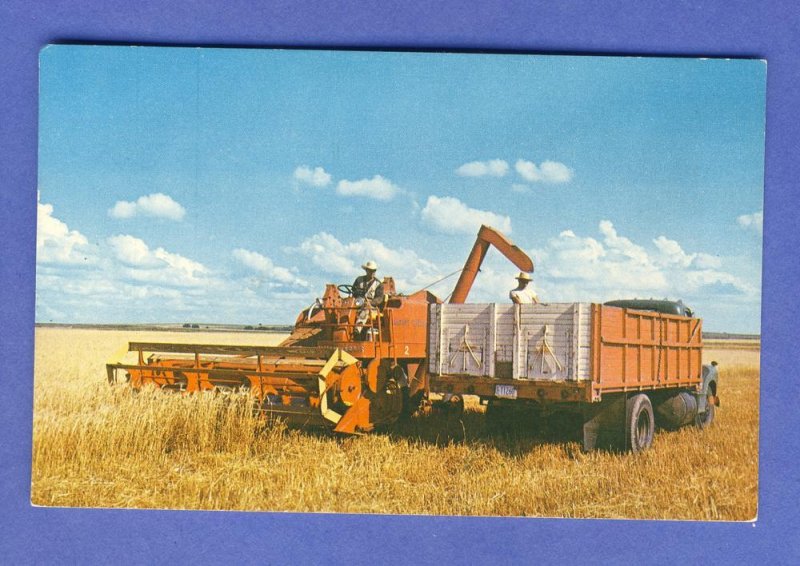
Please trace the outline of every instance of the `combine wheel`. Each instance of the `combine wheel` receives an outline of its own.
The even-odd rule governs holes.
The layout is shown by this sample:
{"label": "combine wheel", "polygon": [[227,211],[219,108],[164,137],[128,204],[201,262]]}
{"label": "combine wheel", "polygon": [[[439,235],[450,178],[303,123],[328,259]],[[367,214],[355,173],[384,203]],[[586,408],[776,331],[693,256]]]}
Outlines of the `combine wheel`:
{"label": "combine wheel", "polygon": [[625,449],[637,453],[647,450],[652,444],[654,435],[655,425],[654,414],[651,402],[648,396],[644,394],[636,394],[626,400],[625,443]]}
{"label": "combine wheel", "polygon": [[464,400],[463,396],[459,395],[452,395],[448,400],[447,405],[447,409],[448,413],[456,417],[461,418],[464,412]]}
{"label": "combine wheel", "polygon": [[404,402],[404,397],[407,397],[407,388],[402,388],[395,379],[389,378],[385,383],[373,397],[370,406],[370,421],[375,425],[390,425],[397,421],[403,410]]}

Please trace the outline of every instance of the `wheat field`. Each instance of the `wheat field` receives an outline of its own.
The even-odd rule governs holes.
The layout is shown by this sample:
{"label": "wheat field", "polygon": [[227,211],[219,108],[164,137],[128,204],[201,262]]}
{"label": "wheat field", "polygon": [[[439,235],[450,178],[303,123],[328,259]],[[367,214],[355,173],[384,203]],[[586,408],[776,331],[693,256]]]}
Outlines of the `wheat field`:
{"label": "wheat field", "polygon": [[280,423],[270,425],[252,416],[245,400],[211,395],[184,396],[148,390],[134,396],[126,387],[107,385],[104,362],[129,340],[222,343],[274,344],[283,337],[265,334],[153,332],[36,328],[32,498],[33,505],[54,506],[464,515],[721,520],[750,520],[756,517],[758,476],[759,349],[708,344],[706,359],[719,361],[721,406],[714,424],[704,432],[693,428],[657,433],[652,449],[639,455],[603,452],[581,453],[578,438],[562,437],[541,438],[530,433],[489,434],[481,407],[471,403],[462,418],[436,413],[417,417],[388,433],[342,438],[321,432],[288,430]]}

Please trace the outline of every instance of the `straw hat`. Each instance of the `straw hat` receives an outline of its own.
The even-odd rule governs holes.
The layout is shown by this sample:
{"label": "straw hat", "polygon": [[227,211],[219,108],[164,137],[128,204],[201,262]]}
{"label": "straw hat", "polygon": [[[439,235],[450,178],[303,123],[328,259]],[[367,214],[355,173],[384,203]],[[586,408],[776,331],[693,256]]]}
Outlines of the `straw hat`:
{"label": "straw hat", "polygon": [[531,281],[532,279],[531,275],[527,273],[523,272],[520,272],[518,276],[515,278],[518,280]]}
{"label": "straw hat", "polygon": [[378,267],[376,263],[375,262],[370,260],[361,266],[363,269],[373,271],[377,271]]}

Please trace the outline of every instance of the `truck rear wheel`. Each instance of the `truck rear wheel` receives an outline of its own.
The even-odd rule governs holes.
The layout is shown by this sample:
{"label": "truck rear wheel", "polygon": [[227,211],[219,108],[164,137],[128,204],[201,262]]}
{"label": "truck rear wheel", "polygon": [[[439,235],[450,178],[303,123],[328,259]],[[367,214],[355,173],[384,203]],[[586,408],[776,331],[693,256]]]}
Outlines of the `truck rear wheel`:
{"label": "truck rear wheel", "polygon": [[654,414],[651,402],[648,396],[644,394],[639,394],[629,397],[626,402],[625,443],[625,448],[635,453],[643,452],[649,448],[652,444],[655,427],[655,423]]}

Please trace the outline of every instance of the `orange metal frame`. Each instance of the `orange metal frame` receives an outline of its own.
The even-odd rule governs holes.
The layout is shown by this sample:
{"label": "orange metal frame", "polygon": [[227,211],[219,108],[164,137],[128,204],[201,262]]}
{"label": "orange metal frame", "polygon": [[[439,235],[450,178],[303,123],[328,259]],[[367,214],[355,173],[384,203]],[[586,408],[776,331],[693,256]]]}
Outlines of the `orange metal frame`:
{"label": "orange metal frame", "polygon": [[393,362],[422,363],[427,358],[428,306],[440,300],[424,290],[408,296],[402,295],[391,296],[380,308],[374,307],[375,316],[369,319],[364,326],[368,331],[366,339],[358,340],[355,336],[356,320],[359,309],[352,298],[342,298],[334,286],[329,285],[318,310],[309,318],[303,314],[298,318],[294,335],[303,336],[306,331],[308,336],[299,340],[287,339],[287,347],[308,346],[332,348],[339,348],[365,362],[374,359],[388,359]]}
{"label": "orange metal frame", "polygon": [[599,399],[603,393],[679,387],[696,387],[702,382],[702,319],[593,304],[591,313],[592,321],[591,375],[593,399]]}

